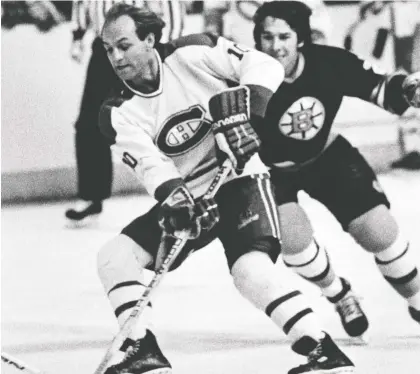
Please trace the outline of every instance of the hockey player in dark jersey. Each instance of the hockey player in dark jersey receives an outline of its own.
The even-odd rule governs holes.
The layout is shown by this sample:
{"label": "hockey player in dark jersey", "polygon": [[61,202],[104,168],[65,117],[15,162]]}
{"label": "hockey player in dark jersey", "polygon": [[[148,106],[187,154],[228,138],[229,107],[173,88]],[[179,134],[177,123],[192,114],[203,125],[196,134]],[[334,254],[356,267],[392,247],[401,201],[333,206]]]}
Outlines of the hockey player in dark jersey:
{"label": "hockey player in dark jersey", "polygon": [[295,1],[267,2],[259,8],[254,18],[254,36],[256,48],[272,56],[282,63],[285,70],[285,80],[273,96],[266,112],[266,123],[257,130],[262,141],[261,158],[269,167],[279,209],[283,254],[284,261],[301,275],[319,286],[330,301],[335,304],[348,335],[356,336],[361,334],[368,328],[368,322],[347,281],[338,277],[332,268],[327,253],[315,242],[311,225],[297,198],[298,191],[302,190],[325,205],[334,215],[344,228],[364,249],[373,254],[377,265],[386,280],[408,303],[408,309],[412,318],[420,324],[420,275],[412,255],[408,239],[404,236],[390,212],[390,204],[373,171],[364,158],[345,138],[331,132],[335,117],[345,96],[355,97],[368,101],[393,113],[402,114],[410,105],[418,108],[420,104],[420,73],[386,75],[378,73],[368,62],[343,49],[312,44],[309,20],[311,12],[304,4]]}
{"label": "hockey player in dark jersey", "polygon": [[[192,251],[201,248],[217,237],[221,240],[234,283],[241,294],[270,317],[290,338],[294,350],[309,357],[304,371],[292,368],[291,373],[323,373],[325,369],[338,374],[353,372],[354,365],[323,330],[303,294],[296,290],[292,282],[282,282],[274,263],[280,252],[277,211],[267,169],[258,156],[260,141],[252,127],[263,120],[268,102],[283,80],[284,72],[279,62],[260,52],[240,46],[221,37],[204,34],[193,35],[167,43],[160,43],[163,21],[153,13],[120,3],[108,11],[101,37],[110,62],[121,81],[121,89],[101,106],[100,128],[118,158],[131,168],[157,204],[150,210],[130,223],[98,252],[98,269],[101,280],[120,324],[124,323],[145,288],[142,277],[145,268],[154,269],[161,260],[159,245],[163,233],[165,241],[172,243],[180,230],[192,233],[176,266]],[[122,348],[119,357],[115,357],[106,374],[171,373],[171,366],[160,349],[142,314]],[[218,171],[220,163],[228,156],[235,168],[213,199],[202,198]],[[230,88],[233,82],[238,86]]]}

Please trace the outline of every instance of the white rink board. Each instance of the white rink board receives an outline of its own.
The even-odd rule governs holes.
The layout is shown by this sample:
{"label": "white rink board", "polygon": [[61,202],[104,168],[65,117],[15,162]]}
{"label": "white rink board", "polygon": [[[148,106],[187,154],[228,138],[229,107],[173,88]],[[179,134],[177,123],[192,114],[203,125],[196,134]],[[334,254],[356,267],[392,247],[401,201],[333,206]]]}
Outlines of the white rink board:
{"label": "white rink board", "polygon": [[[99,247],[125,224],[150,206],[150,200],[143,196],[110,199],[97,227],[81,230],[70,230],[63,227],[63,214],[65,207],[64,203],[8,207],[2,208],[2,349],[35,367],[52,374],[86,374],[93,373],[113,335],[117,326],[96,274],[96,254]],[[155,317],[155,330],[164,351],[173,364],[175,374],[284,374],[291,367],[301,362],[301,358],[291,352],[282,333],[262,313],[257,311],[238,295],[231,282],[220,245],[215,243],[189,258],[182,268],[167,276],[154,303]],[[356,363],[360,374],[415,374],[419,373],[420,327],[410,320],[405,304],[380,276],[371,257],[358,248],[350,238],[342,232],[327,211],[304,195],[302,200],[314,222],[319,238],[330,247],[332,262],[341,274],[350,278],[357,293],[363,297],[363,305],[370,319],[370,344],[366,346],[351,345],[342,328],[332,306],[319,296],[319,291],[294,275],[287,281],[295,281],[307,291],[325,326],[342,345]],[[393,210],[404,231],[412,240],[412,248],[420,265],[420,204],[418,198],[420,187],[420,173],[399,171],[379,177],[393,205]],[[2,367],[2,373],[15,374],[16,370]]]}

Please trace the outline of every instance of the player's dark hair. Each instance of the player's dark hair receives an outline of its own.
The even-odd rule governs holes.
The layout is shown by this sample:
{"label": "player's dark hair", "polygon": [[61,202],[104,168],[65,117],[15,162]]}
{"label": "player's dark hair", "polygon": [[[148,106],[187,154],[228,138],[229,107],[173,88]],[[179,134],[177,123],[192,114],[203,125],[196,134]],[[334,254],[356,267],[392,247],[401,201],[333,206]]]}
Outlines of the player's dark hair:
{"label": "player's dark hair", "polygon": [[146,9],[123,3],[117,3],[109,9],[105,17],[105,21],[102,30],[111,22],[116,20],[122,16],[128,16],[134,21],[136,28],[136,33],[140,40],[144,40],[149,33],[153,33],[155,36],[155,43],[159,42],[162,36],[162,30],[165,26],[165,22],[153,12]]}
{"label": "player's dark hair", "polygon": [[262,25],[265,19],[270,16],[275,18],[282,19],[287,22],[291,29],[293,29],[297,34],[298,42],[302,42],[307,45],[312,43],[310,21],[310,17],[312,13],[311,9],[305,4],[299,1],[274,1],[265,3],[259,7],[255,14],[253,19],[254,23],[254,28],[253,33],[255,44],[257,49],[261,50],[261,43]]}

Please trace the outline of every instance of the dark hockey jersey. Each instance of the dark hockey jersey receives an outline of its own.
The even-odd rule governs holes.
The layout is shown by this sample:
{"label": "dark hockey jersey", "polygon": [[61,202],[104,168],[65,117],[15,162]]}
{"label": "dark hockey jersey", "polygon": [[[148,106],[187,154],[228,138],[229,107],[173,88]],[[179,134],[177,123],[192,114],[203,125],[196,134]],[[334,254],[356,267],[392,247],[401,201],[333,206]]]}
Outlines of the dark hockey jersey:
{"label": "dark hockey jersey", "polygon": [[265,124],[258,130],[264,143],[261,158],[267,164],[282,163],[286,161],[297,163],[303,163],[319,155],[326,145],[331,132],[331,128],[344,96],[355,97],[371,102],[391,112],[399,114],[403,113],[408,106],[403,98],[401,85],[405,75],[388,76],[379,72],[368,62],[345,50],[333,47],[317,45],[309,45],[302,50],[305,60],[305,65],[301,76],[291,83],[283,82],[272,98],[267,110]]}

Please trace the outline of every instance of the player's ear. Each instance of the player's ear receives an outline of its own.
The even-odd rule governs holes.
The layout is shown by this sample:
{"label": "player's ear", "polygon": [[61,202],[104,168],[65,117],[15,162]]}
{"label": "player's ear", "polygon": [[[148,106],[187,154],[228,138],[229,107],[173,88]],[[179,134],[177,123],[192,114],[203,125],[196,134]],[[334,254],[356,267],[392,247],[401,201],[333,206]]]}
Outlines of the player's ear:
{"label": "player's ear", "polygon": [[149,47],[151,49],[154,47],[155,43],[155,35],[154,33],[150,33],[146,36],[145,40],[147,47]]}

